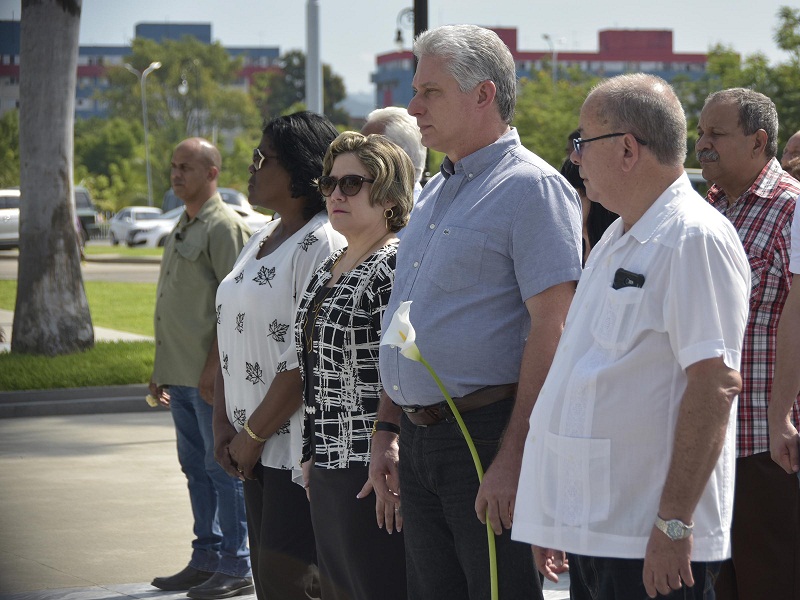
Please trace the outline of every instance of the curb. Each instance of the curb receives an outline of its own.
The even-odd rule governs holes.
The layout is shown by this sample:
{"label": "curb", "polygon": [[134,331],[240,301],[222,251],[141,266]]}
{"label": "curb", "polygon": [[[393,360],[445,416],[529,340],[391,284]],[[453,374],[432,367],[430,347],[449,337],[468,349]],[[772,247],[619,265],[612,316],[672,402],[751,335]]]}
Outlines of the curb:
{"label": "curb", "polygon": [[88,255],[85,257],[86,262],[99,263],[119,263],[142,264],[161,264],[161,256],[128,256],[109,253],[110,254]]}
{"label": "curb", "polygon": [[150,408],[144,399],[148,392],[148,384],[129,385],[89,388],[74,388],[51,390],[39,390],[0,392],[0,418],[36,417],[43,416],[62,416],[88,414],[102,414],[136,412],[144,412],[152,410],[169,410],[164,407]]}
{"label": "curb", "polygon": [[[132,256],[110,253],[104,254],[87,255],[84,262],[99,263],[117,263],[140,264],[161,264],[161,256]],[[0,260],[19,260],[19,254],[17,250],[0,250]]]}

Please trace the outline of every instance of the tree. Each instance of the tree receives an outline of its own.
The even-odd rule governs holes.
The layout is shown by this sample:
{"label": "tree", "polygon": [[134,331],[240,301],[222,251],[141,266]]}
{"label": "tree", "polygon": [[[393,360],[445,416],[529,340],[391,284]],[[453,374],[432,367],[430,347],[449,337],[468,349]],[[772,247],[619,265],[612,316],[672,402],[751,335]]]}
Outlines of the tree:
{"label": "tree", "polygon": [[[154,196],[155,201],[169,188],[169,164],[174,147],[186,137],[199,136],[216,142],[225,156],[225,145],[231,146],[241,136],[257,141],[260,137],[258,112],[252,98],[245,92],[234,87],[241,67],[241,60],[232,58],[220,43],[204,44],[189,35],[179,41],[169,40],[159,43],[151,39],[135,38],[132,43],[132,53],[125,60],[141,72],[153,61],[160,61],[163,66],[149,75],[146,82],[149,134]],[[123,67],[109,67],[108,74],[110,86],[103,96],[109,107],[109,114],[128,123],[136,123],[138,139],[143,137],[140,87],[139,80]],[[135,156],[126,164],[109,159],[116,164],[118,172],[139,164],[141,174],[145,173],[143,147],[137,144]],[[127,204],[135,203],[146,189],[137,184],[125,195]],[[246,165],[240,165],[235,171],[242,188],[247,178]],[[110,178],[108,190],[116,189],[111,175],[103,173]],[[97,179],[96,183],[103,184],[107,182]],[[254,143],[247,143],[252,150]]]}
{"label": "tree", "polygon": [[800,128],[800,8],[792,8],[785,6],[778,11],[779,24],[776,30],[774,38],[779,47],[791,55],[788,63],[778,65],[773,69],[774,91],[775,96],[771,99],[775,102],[779,115],[780,131],[779,139],[783,143]]}
{"label": "tree", "polygon": [[73,195],[73,130],[81,0],[22,0],[21,15],[20,85],[20,183],[22,199],[20,213],[20,245],[17,292],[11,346],[12,352],[59,355],[89,348],[94,345],[94,334],[81,274]]}
{"label": "tree", "polygon": [[567,77],[560,78],[554,87],[550,71],[542,70],[532,73],[531,79],[521,79],[514,124],[517,128],[523,145],[540,156],[558,170],[566,157],[567,136],[578,127],[580,109],[590,89],[598,81],[582,73],[578,68],[568,70]]}
{"label": "tree", "polygon": [[770,97],[775,104],[779,118],[778,144],[780,148],[790,136],[800,128],[800,10],[782,6],[778,13],[779,22],[775,34],[775,40],[779,47],[790,55],[790,62],[771,66],[763,54],[757,53],[743,58],[731,48],[720,45],[714,46],[709,52],[706,72],[697,80],[678,78],[672,82],[687,112],[688,142],[687,166],[699,166],[694,151],[697,135],[696,130],[700,112],[707,96],[715,91],[736,87],[744,87],[756,90]]}
{"label": "tree", "polygon": [[[255,77],[251,93],[264,119],[269,119],[285,114],[305,101],[305,54],[297,49],[284,54],[280,59],[281,70],[259,74]],[[329,64],[323,64],[323,112],[334,124],[349,125],[350,115],[344,109],[336,107],[346,96],[346,89],[342,78],[333,72]]]}
{"label": "tree", "polygon": [[793,8],[786,6],[779,8],[778,15],[779,23],[774,36],[774,40],[781,49],[791,54],[791,61],[796,64],[800,63],[800,8]]}

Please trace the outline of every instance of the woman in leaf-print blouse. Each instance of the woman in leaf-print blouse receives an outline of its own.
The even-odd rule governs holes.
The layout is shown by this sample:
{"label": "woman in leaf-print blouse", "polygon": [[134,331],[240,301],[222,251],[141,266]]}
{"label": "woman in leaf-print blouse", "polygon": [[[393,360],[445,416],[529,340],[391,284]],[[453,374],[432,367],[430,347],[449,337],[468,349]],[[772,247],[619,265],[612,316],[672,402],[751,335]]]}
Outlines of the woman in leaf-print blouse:
{"label": "woman in leaf-print blouse", "polygon": [[215,389],[214,430],[216,459],[228,473],[243,480],[255,588],[259,598],[304,599],[317,596],[319,583],[316,568],[315,545],[308,504],[301,482],[302,391],[292,330],[297,303],[314,270],[326,256],[344,245],[344,239],[331,228],[320,193],[312,182],[321,172],[324,153],[337,132],[327,119],[307,111],[274,119],[266,125],[250,166],[249,197],[253,204],[274,210],[281,215],[253,235],[217,291],[217,335],[220,363]]}
{"label": "woman in leaf-print blouse", "polygon": [[332,226],[346,237],[347,247],[334,253],[318,268],[300,302],[294,331],[302,377],[306,415],[304,433],[304,468],[308,481],[312,520],[316,538],[323,600],[406,599],[404,548],[400,531],[390,535],[376,526],[374,498],[355,499],[368,479],[371,434],[381,391],[378,357],[382,318],[392,287],[398,240],[396,234],[406,223],[413,203],[414,168],[405,152],[383,136],[344,132],[333,142],[325,157],[323,175],[318,182]]}

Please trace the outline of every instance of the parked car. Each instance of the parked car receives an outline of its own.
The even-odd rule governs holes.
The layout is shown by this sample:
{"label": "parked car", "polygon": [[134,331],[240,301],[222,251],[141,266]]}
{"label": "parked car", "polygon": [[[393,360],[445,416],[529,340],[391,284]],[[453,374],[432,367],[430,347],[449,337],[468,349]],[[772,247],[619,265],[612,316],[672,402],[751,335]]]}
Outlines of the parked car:
{"label": "parked car", "polygon": [[0,191],[0,248],[13,248],[18,246],[19,242],[19,217],[20,195],[19,189],[4,189]]}
{"label": "parked car", "polygon": [[[217,191],[219,192],[224,202],[229,204],[248,207],[252,208],[246,196],[242,193],[232,188],[220,187]],[[165,213],[177,207],[182,207],[183,203],[174,193],[171,187],[164,195],[162,202],[162,209]]]}
{"label": "parked car", "polygon": [[[18,246],[19,240],[19,211],[21,194],[19,187],[0,190],[0,247],[12,248]],[[81,186],[76,186],[74,193],[76,208],[76,213],[80,221],[81,247],[91,236],[91,232],[97,229],[97,210],[92,201],[89,191]]]}
{"label": "parked car", "polygon": [[130,231],[137,228],[141,223],[146,221],[160,218],[162,214],[162,210],[154,207],[130,206],[122,209],[114,215],[110,222],[109,233],[109,238],[113,246],[118,244],[122,241],[126,241]]}
{"label": "parked car", "polygon": [[[163,214],[160,218],[141,222],[135,228],[131,230],[127,239],[127,244],[132,247],[163,247],[167,237],[174,228],[184,210],[182,205]],[[243,206],[232,204],[232,208],[244,219],[253,232],[264,226],[272,217],[256,212],[248,203]]]}
{"label": "parked car", "polygon": [[76,212],[81,224],[81,233],[84,245],[94,235],[99,235],[98,224],[98,211],[92,200],[90,193],[86,187],[76,185],[74,193]]}
{"label": "parked car", "polygon": [[702,169],[696,168],[686,168],[685,170],[693,187],[700,195],[705,197],[710,187],[709,183],[702,175]]}

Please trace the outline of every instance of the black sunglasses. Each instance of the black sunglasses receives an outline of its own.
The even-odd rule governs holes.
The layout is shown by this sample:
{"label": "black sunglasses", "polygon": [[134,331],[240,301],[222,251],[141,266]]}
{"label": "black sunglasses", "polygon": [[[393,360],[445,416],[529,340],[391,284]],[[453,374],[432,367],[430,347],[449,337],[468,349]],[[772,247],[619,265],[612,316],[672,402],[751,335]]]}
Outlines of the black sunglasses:
{"label": "black sunglasses", "polygon": [[[582,150],[582,145],[590,142],[608,138],[623,136],[628,134],[630,132],[619,132],[615,133],[611,133],[587,139],[575,138],[572,140],[575,153],[580,157]],[[647,145],[647,142],[635,136],[633,137],[640,145]]]}
{"label": "black sunglasses", "polygon": [[338,185],[341,192],[346,196],[354,196],[359,193],[362,188],[363,183],[374,183],[375,180],[356,175],[346,175],[339,178],[331,176],[322,176],[317,181],[317,186],[321,194],[326,198],[331,196]]}
{"label": "black sunglasses", "polygon": [[261,169],[265,160],[269,158],[272,159],[276,159],[279,157],[272,155],[265,155],[261,152],[259,148],[254,148],[252,162],[255,172]]}

